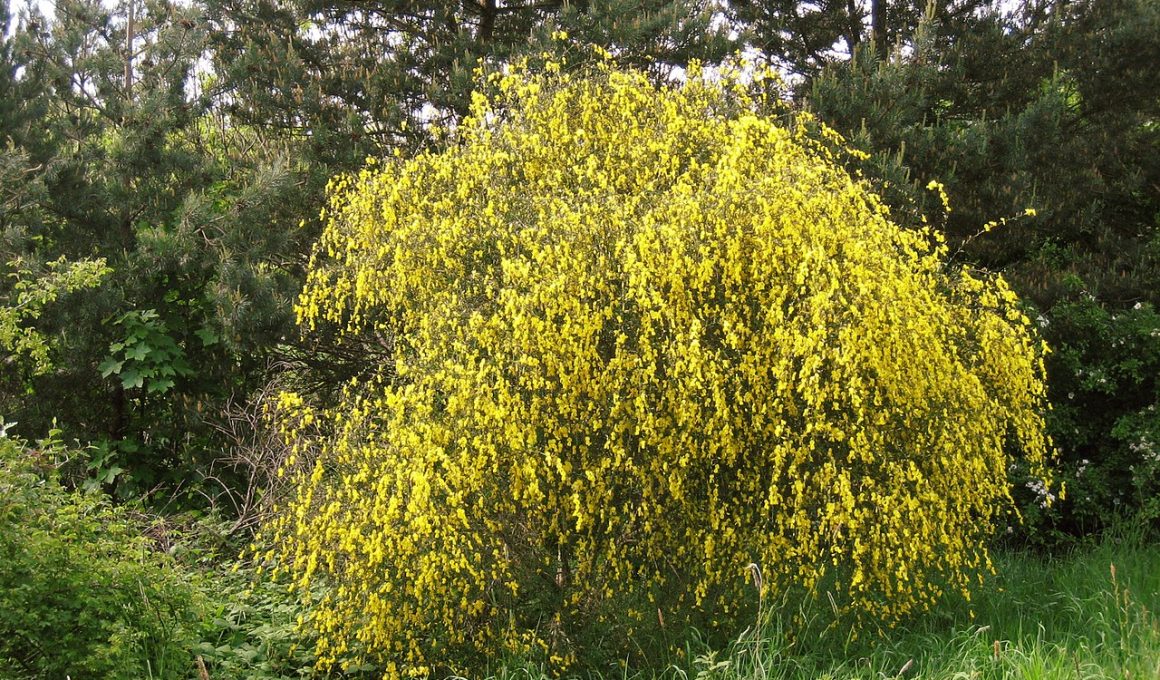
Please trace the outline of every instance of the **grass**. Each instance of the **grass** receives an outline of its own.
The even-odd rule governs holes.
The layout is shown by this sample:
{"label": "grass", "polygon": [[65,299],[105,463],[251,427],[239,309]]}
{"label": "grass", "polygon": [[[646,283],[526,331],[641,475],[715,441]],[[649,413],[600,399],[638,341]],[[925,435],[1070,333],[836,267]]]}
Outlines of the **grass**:
{"label": "grass", "polygon": [[1110,540],[1094,549],[1055,559],[1013,554],[999,555],[996,561],[997,574],[974,598],[973,604],[949,604],[877,639],[857,643],[820,639],[790,642],[793,637],[773,623],[760,627],[760,634],[745,633],[722,653],[703,652],[689,670],[671,670],[675,676],[704,679],[850,679],[917,678],[966,680],[1115,678],[1153,680],[1160,678],[1160,546]]}
{"label": "grass", "polygon": [[[996,555],[996,576],[975,594],[972,603],[950,603],[882,635],[853,642],[823,635],[796,636],[772,619],[743,633],[725,649],[690,648],[691,663],[678,662],[661,673],[623,673],[621,679],[663,678],[667,680],[808,680],[887,679],[989,680],[1010,679],[1051,680],[1101,679],[1160,680],[1160,545],[1111,538],[1099,546],[1056,559],[1023,554]],[[496,673],[495,680],[540,680],[545,676],[535,669],[509,668]]]}

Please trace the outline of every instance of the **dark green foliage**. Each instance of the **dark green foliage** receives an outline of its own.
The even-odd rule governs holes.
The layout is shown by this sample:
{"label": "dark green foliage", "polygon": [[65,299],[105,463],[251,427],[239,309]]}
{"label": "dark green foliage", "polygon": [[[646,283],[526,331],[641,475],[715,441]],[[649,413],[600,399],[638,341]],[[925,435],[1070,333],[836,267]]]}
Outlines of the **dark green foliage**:
{"label": "dark green foliage", "polygon": [[[354,168],[369,155],[387,156],[397,149],[412,150],[430,143],[430,125],[452,126],[467,112],[478,64],[494,69],[525,55],[537,60],[544,51],[558,55],[570,45],[594,44],[610,48],[625,63],[649,68],[659,77],[695,58],[716,62],[728,51],[728,43],[712,24],[712,3],[701,0],[660,0],[603,2],[459,0],[417,3],[406,0],[206,0],[207,15],[214,18],[214,67],[223,87],[223,105],[240,122],[271,128],[302,139],[304,155],[331,171]],[[560,29],[569,33],[570,41],[559,41],[551,35]],[[572,62],[588,58],[583,50],[572,50]]]}
{"label": "dark green foliage", "polygon": [[104,496],[71,492],[59,485],[56,470],[59,460],[80,455],[49,439],[30,447],[8,437],[0,437],[0,678],[109,678],[184,677],[195,663],[191,653],[201,614],[199,594],[187,573],[178,572],[168,558],[153,551],[128,512],[112,507]]}
{"label": "dark green foliage", "polygon": [[1054,405],[1049,422],[1061,451],[1068,496],[1066,503],[1039,517],[1037,542],[1059,541],[1058,530],[1092,533],[1126,521],[1140,523],[1145,530],[1160,531],[1160,341],[1160,318],[1151,303],[1139,303],[1125,310],[1099,302],[1075,280],[1072,291],[1052,307],[1050,325],[1044,332],[1061,340],[1051,362],[1054,377],[1050,387]]}
{"label": "dark green foliage", "polygon": [[818,2],[801,2],[797,0],[731,0],[726,3],[730,17],[745,31],[747,43],[785,72],[804,78],[806,84],[827,68],[841,64],[857,53],[880,59],[910,40],[924,16],[928,14],[939,21],[960,22],[995,4],[990,0],[871,0],[867,3],[848,0],[822,0]]}
{"label": "dark green foliage", "polygon": [[[189,377],[193,372],[186,360],[183,348],[177,344],[169,333],[166,325],[158,316],[155,310],[126,313],[113,323],[123,328],[124,337],[109,346],[110,355],[98,366],[103,378],[115,375],[120,378],[122,389],[141,389],[143,394],[164,394],[173,388],[176,378]],[[197,335],[208,345],[216,341],[216,337],[209,329],[202,329]]]}
{"label": "dark green foliage", "polygon": [[265,382],[275,347],[289,336],[300,261],[311,236],[299,226],[310,200],[301,195],[301,169],[290,161],[288,147],[238,126],[214,109],[194,66],[206,48],[205,21],[195,5],[150,0],[134,3],[131,32],[126,2],[112,10],[97,0],[68,0],[55,4],[55,19],[29,14],[3,42],[6,76],[22,95],[15,101],[6,100],[0,131],[8,147],[0,167],[0,197],[18,209],[0,214],[0,258],[25,260],[34,271],[45,260],[103,257],[115,272],[94,292],[75,294],[40,317],[35,327],[53,346],[54,371],[32,377],[18,365],[0,366],[0,411],[29,432],[43,431],[55,418],[71,438],[99,442],[108,460],[100,470],[124,469],[114,478],[121,498],[157,488],[163,498],[177,488],[195,492],[224,447],[212,426],[225,405]]}

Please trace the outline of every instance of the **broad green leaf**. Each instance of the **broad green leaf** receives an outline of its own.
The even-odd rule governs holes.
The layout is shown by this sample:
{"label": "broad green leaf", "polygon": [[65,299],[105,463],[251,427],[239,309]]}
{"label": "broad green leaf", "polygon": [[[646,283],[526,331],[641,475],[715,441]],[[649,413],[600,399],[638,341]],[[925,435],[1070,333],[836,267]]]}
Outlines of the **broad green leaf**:
{"label": "broad green leaf", "polygon": [[120,374],[124,361],[119,361],[112,357],[108,357],[98,366],[98,370],[101,370],[101,378],[106,378],[113,374]]}
{"label": "broad green leaf", "polygon": [[129,348],[125,352],[125,357],[130,360],[141,361],[145,360],[150,354],[152,350],[149,346],[143,343],[138,343]]}
{"label": "broad green leaf", "polygon": [[121,372],[120,374],[122,385],[125,389],[130,389],[142,387],[144,379],[140,371],[135,368],[130,368]]}
{"label": "broad green leaf", "polygon": [[167,378],[151,380],[147,388],[147,392],[151,394],[162,394],[166,392],[174,386],[174,381]]}

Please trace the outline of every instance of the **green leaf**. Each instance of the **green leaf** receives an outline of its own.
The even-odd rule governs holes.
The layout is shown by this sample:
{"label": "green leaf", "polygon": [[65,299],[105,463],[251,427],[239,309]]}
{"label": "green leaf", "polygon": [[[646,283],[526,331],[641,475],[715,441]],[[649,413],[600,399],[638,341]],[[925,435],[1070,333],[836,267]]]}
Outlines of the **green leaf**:
{"label": "green leaf", "polygon": [[151,348],[147,345],[143,343],[138,343],[129,348],[125,352],[125,357],[132,360],[139,361],[145,360],[151,352]]}
{"label": "green leaf", "polygon": [[144,380],[140,370],[133,368],[123,370],[120,374],[122,385],[125,389],[140,388],[143,384]]}
{"label": "green leaf", "polygon": [[174,386],[174,381],[165,377],[164,379],[151,380],[147,388],[147,392],[151,394],[162,394],[166,392]]}
{"label": "green leaf", "polygon": [[122,467],[114,465],[101,471],[100,472],[100,481],[107,484],[113,482],[119,474],[125,470]]}
{"label": "green leaf", "polygon": [[100,369],[102,378],[106,378],[113,374],[120,374],[124,361],[119,361],[112,357],[107,357],[98,367],[98,371]]}
{"label": "green leaf", "polygon": [[177,375],[187,377],[194,375],[195,372],[183,355],[179,355],[174,357],[171,364]]}
{"label": "green leaf", "polygon": [[204,347],[210,346],[218,343],[219,341],[218,335],[208,328],[201,328],[193,333],[201,340],[203,348]]}

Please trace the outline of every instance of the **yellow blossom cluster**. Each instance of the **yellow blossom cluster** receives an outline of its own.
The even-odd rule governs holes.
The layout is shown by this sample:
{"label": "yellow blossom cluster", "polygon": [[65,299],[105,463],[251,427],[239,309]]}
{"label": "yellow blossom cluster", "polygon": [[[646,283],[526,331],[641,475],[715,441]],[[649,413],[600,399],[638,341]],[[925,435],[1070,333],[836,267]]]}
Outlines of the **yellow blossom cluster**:
{"label": "yellow blossom cluster", "polygon": [[827,584],[843,610],[889,620],[927,606],[947,591],[963,591],[990,565],[981,541],[1010,504],[1006,472],[1013,451],[1045,474],[1043,349],[1003,279],[945,267],[945,249],[933,233],[903,231],[891,222],[886,208],[831,158],[832,140],[813,143],[805,125],[787,128],[764,116],[735,81],[695,73],[680,87],[656,88],[642,75],[606,67],[585,74],[512,72],[495,77],[496,98],[476,96],[472,114],[443,151],[376,163],[331,185],[327,221],[298,310],[302,325],[339,324],[348,333],[375,333],[395,347],[395,361],[347,384],[340,408],[313,414],[298,395],[283,395],[289,429],[321,421],[330,435],[271,529],[275,555],[312,606],[306,624],[318,635],[323,664],[355,653],[386,665],[389,674],[462,671],[473,653],[538,654],[564,665],[575,655],[577,626],[602,620],[629,640],[635,629],[687,610],[709,610],[725,616],[757,600],[745,581],[746,565],[760,565],[767,594]]}

